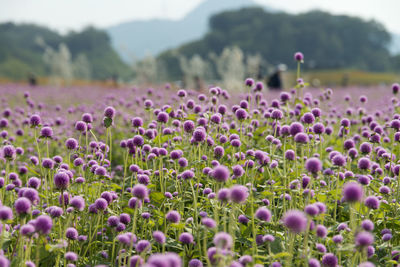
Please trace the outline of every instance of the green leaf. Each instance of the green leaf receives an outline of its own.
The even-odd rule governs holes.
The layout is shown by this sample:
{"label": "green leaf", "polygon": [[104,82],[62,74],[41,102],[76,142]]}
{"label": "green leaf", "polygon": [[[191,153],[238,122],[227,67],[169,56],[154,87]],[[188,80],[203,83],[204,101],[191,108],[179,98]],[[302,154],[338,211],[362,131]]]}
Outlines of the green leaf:
{"label": "green leaf", "polygon": [[105,117],[107,118],[104,118],[103,122],[105,127],[108,128],[112,125],[113,120],[111,118]]}
{"label": "green leaf", "polygon": [[150,194],[150,198],[155,201],[159,203],[161,203],[164,199],[164,195],[160,192],[151,192]]}

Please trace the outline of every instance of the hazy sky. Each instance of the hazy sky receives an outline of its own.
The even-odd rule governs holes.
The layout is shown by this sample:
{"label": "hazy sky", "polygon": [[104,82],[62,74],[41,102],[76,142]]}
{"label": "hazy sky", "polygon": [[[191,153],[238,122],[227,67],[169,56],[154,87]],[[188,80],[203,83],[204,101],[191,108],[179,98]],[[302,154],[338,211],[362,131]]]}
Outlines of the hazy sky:
{"label": "hazy sky", "polygon": [[[0,22],[8,21],[23,22],[34,22],[64,32],[73,29],[78,30],[88,25],[93,25],[101,27],[106,27],[134,19],[165,18],[178,19],[182,17],[204,0],[89,0],[0,0]],[[296,13],[318,8],[337,14],[343,14],[356,15],[368,19],[374,18],[384,24],[390,32],[400,33],[400,0],[254,0],[254,1],[276,9],[283,10],[292,13]]]}

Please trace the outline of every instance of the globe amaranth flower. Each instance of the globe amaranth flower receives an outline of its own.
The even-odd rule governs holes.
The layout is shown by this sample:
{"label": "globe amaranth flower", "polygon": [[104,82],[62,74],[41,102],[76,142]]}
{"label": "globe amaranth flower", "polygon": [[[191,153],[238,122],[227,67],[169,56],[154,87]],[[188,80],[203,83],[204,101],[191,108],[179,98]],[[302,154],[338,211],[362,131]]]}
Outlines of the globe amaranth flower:
{"label": "globe amaranth flower", "polygon": [[221,249],[229,249],[232,247],[233,241],[231,236],[227,233],[223,232],[218,232],[214,237],[213,242],[215,246]]}
{"label": "globe amaranth flower", "polygon": [[173,210],[169,211],[166,215],[166,219],[170,222],[174,223],[178,223],[180,221],[181,217],[179,213],[176,211]]}
{"label": "globe amaranth flower", "polygon": [[18,214],[26,214],[30,212],[31,210],[31,202],[28,198],[24,197],[20,197],[15,201],[14,206],[17,213]]}
{"label": "globe amaranth flower", "polygon": [[194,242],[194,238],[193,238],[192,234],[186,232],[182,233],[179,237],[179,241],[183,243],[184,244],[190,244]]}
{"label": "globe amaranth flower", "polygon": [[342,192],[344,200],[348,202],[354,202],[361,201],[361,200],[363,196],[363,189],[361,185],[356,182],[354,182],[353,181],[345,184]]}
{"label": "globe amaranth flower", "polygon": [[316,173],[320,171],[321,171],[322,167],[322,163],[321,162],[318,158],[313,157],[306,160],[305,166],[306,170],[312,173]]}
{"label": "globe amaranth flower", "polygon": [[45,215],[41,215],[35,219],[35,229],[38,233],[46,235],[49,234],[52,228],[53,224],[52,220],[49,216]]}
{"label": "globe amaranth flower", "polygon": [[269,209],[265,207],[259,207],[255,213],[255,217],[260,220],[262,221],[269,222],[271,218],[271,213]]}
{"label": "globe amaranth flower", "polygon": [[212,170],[211,175],[217,182],[225,182],[229,179],[230,173],[228,168],[222,165],[218,165]]}
{"label": "globe amaranth flower", "polygon": [[299,62],[302,62],[304,60],[304,56],[303,53],[299,52],[296,52],[294,55],[294,59]]}
{"label": "globe amaranth flower", "polygon": [[327,267],[336,267],[338,263],[338,258],[332,253],[326,253],[322,258],[322,264]]}
{"label": "globe amaranth flower", "polygon": [[64,190],[68,188],[70,182],[70,178],[66,172],[59,172],[55,174],[53,180],[56,188],[62,190]]}
{"label": "globe amaranth flower", "polygon": [[378,198],[374,196],[368,196],[364,201],[364,205],[371,209],[378,209],[380,205],[380,202]]}
{"label": "globe amaranth flower", "polygon": [[72,150],[74,150],[78,148],[78,142],[77,140],[73,138],[70,138],[66,140],[65,144],[67,148],[67,149]]}
{"label": "globe amaranth flower", "polygon": [[372,234],[370,232],[364,231],[363,232],[359,232],[355,237],[355,244],[358,246],[362,247],[366,247],[370,245],[374,242],[374,238]]}
{"label": "globe amaranth flower", "polygon": [[142,184],[136,184],[132,189],[132,195],[138,198],[139,199],[145,199],[148,195],[148,190],[146,186]]}
{"label": "globe amaranth flower", "polygon": [[236,203],[241,204],[245,202],[249,194],[248,192],[248,188],[244,186],[240,185],[235,185],[230,189],[230,193],[229,196],[231,200],[231,201]]}
{"label": "globe amaranth flower", "polygon": [[290,230],[293,232],[297,233],[305,231],[307,227],[307,219],[306,214],[302,212],[297,210],[290,210],[285,213],[282,220],[283,224]]}

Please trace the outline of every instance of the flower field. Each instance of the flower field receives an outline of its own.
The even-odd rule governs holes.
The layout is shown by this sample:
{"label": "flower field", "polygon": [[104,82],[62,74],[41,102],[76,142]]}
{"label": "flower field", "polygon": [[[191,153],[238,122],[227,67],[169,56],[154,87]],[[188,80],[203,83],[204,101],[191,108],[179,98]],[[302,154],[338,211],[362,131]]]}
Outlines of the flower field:
{"label": "flower field", "polygon": [[307,89],[307,84],[299,79],[296,88],[286,92],[267,92],[262,84],[249,79],[243,82],[244,93],[237,93],[211,86],[208,91],[176,90],[167,85],[159,88],[126,88],[122,89],[29,87],[18,85],[0,85],[2,100],[0,104],[1,167],[0,190],[0,266],[144,266],[148,267],[253,266],[363,266],[396,266],[400,260],[400,182],[399,177],[400,107],[397,95],[399,84],[378,88],[324,89]]}

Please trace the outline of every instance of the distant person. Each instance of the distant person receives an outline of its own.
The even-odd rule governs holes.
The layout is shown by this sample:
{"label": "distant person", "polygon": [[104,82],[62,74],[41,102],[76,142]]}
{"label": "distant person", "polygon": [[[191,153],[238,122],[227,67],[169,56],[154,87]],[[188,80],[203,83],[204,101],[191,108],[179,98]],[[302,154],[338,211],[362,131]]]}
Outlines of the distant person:
{"label": "distant person", "polygon": [[204,84],[201,78],[197,75],[195,77],[194,75],[194,80],[195,90],[199,91],[203,89],[202,88],[204,87]]}
{"label": "distant person", "polygon": [[30,86],[36,86],[37,84],[37,80],[36,76],[32,73],[31,73],[28,78],[28,82]]}
{"label": "distant person", "polygon": [[272,75],[268,77],[268,81],[267,83],[268,87],[272,90],[281,90],[283,87],[281,77],[281,73],[286,70],[286,66],[282,64],[279,64],[276,69]]}

